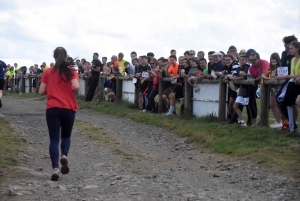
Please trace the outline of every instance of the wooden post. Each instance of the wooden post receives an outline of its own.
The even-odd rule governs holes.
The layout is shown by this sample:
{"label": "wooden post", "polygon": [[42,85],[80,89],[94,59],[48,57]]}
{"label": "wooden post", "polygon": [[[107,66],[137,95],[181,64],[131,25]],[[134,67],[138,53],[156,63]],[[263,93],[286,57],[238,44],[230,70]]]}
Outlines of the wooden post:
{"label": "wooden post", "polygon": [[25,79],[24,75],[21,79],[22,86],[21,87],[20,91],[21,93],[25,93]]}
{"label": "wooden post", "polygon": [[28,77],[29,81],[29,93],[32,93],[33,89],[32,91],[32,77]]}
{"label": "wooden post", "polygon": [[269,96],[268,85],[264,84],[262,84],[260,90],[260,126],[268,126],[269,116],[268,117],[269,111]]}
{"label": "wooden post", "polygon": [[122,81],[123,80],[119,79],[119,75],[115,78],[117,79],[116,84],[116,101],[122,101]]}
{"label": "wooden post", "polygon": [[104,87],[104,75],[103,77],[100,73],[99,80],[99,97],[98,98],[100,102],[105,100]]}
{"label": "wooden post", "polygon": [[159,89],[158,93],[158,97],[159,95],[158,100],[158,113],[162,113],[163,111],[164,105],[163,98],[162,100],[163,93],[165,89],[165,85],[163,80],[161,77],[159,80],[158,91]]}
{"label": "wooden post", "polygon": [[36,93],[40,93],[39,92],[40,78],[41,78],[40,75],[37,75],[36,78]]}
{"label": "wooden post", "polygon": [[221,121],[225,121],[226,119],[226,94],[227,84],[223,82],[222,78],[219,78],[219,104],[218,115],[218,119]]}
{"label": "wooden post", "polygon": [[184,81],[184,89],[185,87],[184,96],[184,115],[190,117],[192,116],[192,88],[191,86],[187,81],[188,78],[185,78]]}
{"label": "wooden post", "polygon": [[88,91],[89,77],[87,77],[84,79],[85,83],[85,97],[87,95]]}
{"label": "wooden post", "polygon": [[134,108],[137,109],[139,108],[139,99],[138,95],[140,91],[140,88],[135,86],[134,99]]}

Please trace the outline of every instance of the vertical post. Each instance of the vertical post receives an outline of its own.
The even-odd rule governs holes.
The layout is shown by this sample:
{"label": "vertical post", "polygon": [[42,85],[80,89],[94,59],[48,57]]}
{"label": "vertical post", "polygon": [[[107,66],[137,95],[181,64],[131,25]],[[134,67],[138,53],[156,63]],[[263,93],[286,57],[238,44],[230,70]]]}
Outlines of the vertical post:
{"label": "vertical post", "polygon": [[184,90],[185,88],[184,95],[184,115],[189,117],[192,116],[192,88],[191,86],[187,81],[188,78],[185,78],[184,81]]}
{"label": "vertical post", "polygon": [[268,126],[268,122],[269,118],[268,119],[269,107],[269,96],[268,85],[262,84],[260,90],[260,126]]}
{"label": "vertical post", "polygon": [[98,98],[100,102],[105,100],[104,97],[105,97],[104,90],[104,78],[100,73],[99,80],[99,97]]}
{"label": "vertical post", "polygon": [[159,97],[158,98],[158,113],[162,113],[163,111],[164,105],[163,98],[162,100],[163,93],[165,89],[165,85],[163,81],[163,78],[160,78],[159,81],[158,88],[159,86],[158,91],[159,89],[158,93]]}
{"label": "vertical post", "polygon": [[28,77],[29,81],[29,93],[32,93],[32,77]]}
{"label": "vertical post", "polygon": [[138,95],[140,91],[140,88],[135,86],[134,99],[134,108],[137,109],[139,108],[139,99]]}
{"label": "vertical post", "polygon": [[116,84],[116,101],[122,101],[122,80],[121,80],[119,75],[115,78],[117,79]]}
{"label": "vertical post", "polygon": [[218,119],[221,121],[225,121],[226,119],[226,94],[227,84],[223,82],[222,78],[219,78],[219,102],[218,115]]}
{"label": "vertical post", "polygon": [[36,78],[36,93],[39,93],[40,79],[40,75],[37,75]]}
{"label": "vertical post", "polygon": [[85,94],[84,92],[85,96],[86,96],[88,92],[88,91],[89,77],[85,77],[84,79],[85,83],[85,88],[84,90]]}
{"label": "vertical post", "polygon": [[25,78],[26,77],[22,76],[21,81],[22,85],[21,83],[21,87],[20,91],[21,93],[25,93]]}

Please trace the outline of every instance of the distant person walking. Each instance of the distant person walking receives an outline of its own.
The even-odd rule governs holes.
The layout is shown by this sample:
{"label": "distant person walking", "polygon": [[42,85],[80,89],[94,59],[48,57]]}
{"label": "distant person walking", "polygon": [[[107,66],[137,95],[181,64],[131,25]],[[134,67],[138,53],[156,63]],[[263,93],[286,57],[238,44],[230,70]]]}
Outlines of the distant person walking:
{"label": "distant person walking", "polygon": [[5,83],[4,79],[5,75],[5,73],[7,66],[1,59],[0,61],[0,108],[2,107],[2,103],[1,101],[2,95],[2,91],[4,87]]}
{"label": "distant person walking", "polygon": [[55,63],[54,67],[47,70],[43,74],[39,91],[39,95],[47,95],[46,110],[46,119],[48,127],[50,139],[49,153],[54,171],[50,179],[56,182],[59,178],[59,166],[58,162],[59,158],[59,143],[61,138],[61,155],[60,162],[62,166],[61,171],[62,174],[68,174],[69,170],[67,157],[70,146],[70,138],[78,105],[76,100],[74,94],[79,88],[79,81],[78,75],[75,69],[70,67],[72,64],[67,62],[67,51],[62,47],[57,47],[54,51],[54,55]]}

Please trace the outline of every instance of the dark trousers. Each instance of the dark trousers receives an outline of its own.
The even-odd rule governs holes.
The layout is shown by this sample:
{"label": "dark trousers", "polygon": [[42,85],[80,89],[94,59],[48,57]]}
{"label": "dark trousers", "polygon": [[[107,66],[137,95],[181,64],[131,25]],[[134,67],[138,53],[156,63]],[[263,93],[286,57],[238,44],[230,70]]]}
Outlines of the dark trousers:
{"label": "dark trousers", "polygon": [[57,108],[51,108],[46,110],[46,119],[49,132],[50,142],[49,149],[50,157],[52,162],[52,166],[53,168],[57,168],[59,167],[58,163],[59,159],[59,143],[61,138],[61,154],[67,156],[70,146],[70,139],[75,117],[75,112],[69,109]]}
{"label": "dark trousers", "polygon": [[249,85],[248,88],[249,102],[248,106],[251,114],[252,119],[257,118],[257,111],[256,96],[256,92],[258,88],[258,86],[257,85],[253,86],[254,85]]}
{"label": "dark trousers", "polygon": [[92,100],[94,96],[95,91],[97,87],[97,85],[99,81],[99,75],[92,75],[91,77],[90,75],[89,82],[89,89],[87,95],[85,99],[85,101],[89,101],[88,102],[92,101]]}
{"label": "dark trousers", "polygon": [[153,88],[149,96],[149,101],[152,108],[153,113],[154,112],[156,107],[155,101],[154,97],[155,98],[158,93],[158,90],[154,90],[154,88]]}

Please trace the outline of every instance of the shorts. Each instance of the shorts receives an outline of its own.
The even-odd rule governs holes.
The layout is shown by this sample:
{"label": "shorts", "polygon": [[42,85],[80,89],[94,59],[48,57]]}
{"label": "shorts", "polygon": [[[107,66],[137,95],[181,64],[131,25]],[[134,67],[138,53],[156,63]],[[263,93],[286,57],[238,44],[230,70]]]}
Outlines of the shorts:
{"label": "shorts", "polygon": [[110,82],[106,77],[104,80],[104,88],[109,88],[110,86]]}
{"label": "shorts", "polygon": [[228,97],[231,98],[236,99],[237,97],[237,92],[232,90],[229,86],[228,88]]}
{"label": "shorts", "polygon": [[165,94],[168,98],[169,96],[173,91],[174,93],[174,91],[176,87],[176,85],[174,85],[172,86],[167,88],[163,93],[164,96]]}
{"label": "shorts", "polygon": [[143,84],[140,85],[140,92],[143,93],[147,90],[148,86],[148,82],[146,81],[144,81]]}
{"label": "shorts", "polygon": [[280,85],[271,85],[270,90],[270,96],[275,97],[276,97],[277,94],[281,87]]}
{"label": "shorts", "polygon": [[184,90],[183,85],[177,85],[175,89],[173,91],[175,94],[175,99],[183,98],[184,96],[183,92]]}
{"label": "shorts", "polygon": [[236,103],[240,103],[242,105],[248,105],[249,103],[249,97],[237,96],[236,100],[235,101]]}
{"label": "shorts", "polygon": [[4,79],[0,79],[0,90],[3,90],[5,84]]}

